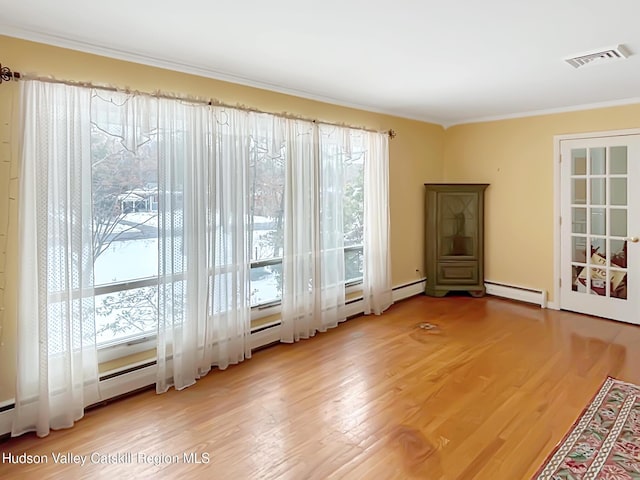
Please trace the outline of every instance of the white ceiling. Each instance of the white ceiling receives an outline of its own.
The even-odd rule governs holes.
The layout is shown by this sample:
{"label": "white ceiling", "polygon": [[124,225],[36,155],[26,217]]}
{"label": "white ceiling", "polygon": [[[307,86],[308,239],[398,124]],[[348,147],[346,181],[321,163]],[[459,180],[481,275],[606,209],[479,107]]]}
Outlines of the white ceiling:
{"label": "white ceiling", "polygon": [[[319,100],[448,125],[477,120],[500,118],[608,104],[640,102],[640,0],[448,0],[392,0],[315,0],[110,0],[102,2],[87,0],[0,0],[0,34],[13,36],[265,88]],[[627,60],[575,69],[563,61],[566,57],[620,44],[626,45],[632,54]]]}

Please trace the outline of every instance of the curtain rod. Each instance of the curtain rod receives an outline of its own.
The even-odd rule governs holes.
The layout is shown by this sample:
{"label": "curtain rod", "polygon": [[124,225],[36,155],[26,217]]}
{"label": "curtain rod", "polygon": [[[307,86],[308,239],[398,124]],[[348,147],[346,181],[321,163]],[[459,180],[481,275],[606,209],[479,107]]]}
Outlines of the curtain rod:
{"label": "curtain rod", "polygon": [[267,113],[278,117],[296,120],[308,121],[320,124],[350,128],[377,133],[386,133],[391,140],[396,137],[397,133],[392,129],[382,132],[375,130],[341,123],[327,122],[286,113],[276,113],[263,111],[256,108],[249,107],[242,105],[231,105],[218,100],[211,99],[207,100],[185,97],[159,92],[152,93],[135,91],[125,88],[120,88],[95,84],[88,82],[73,81],[28,75],[23,75],[19,72],[12,71],[9,67],[0,65],[0,84],[13,80],[17,81],[21,79],[36,80],[44,82],[62,84],[97,89],[107,91],[119,92],[131,94],[147,95],[158,98],[164,98],[184,101],[192,103],[231,108],[257,113]]}

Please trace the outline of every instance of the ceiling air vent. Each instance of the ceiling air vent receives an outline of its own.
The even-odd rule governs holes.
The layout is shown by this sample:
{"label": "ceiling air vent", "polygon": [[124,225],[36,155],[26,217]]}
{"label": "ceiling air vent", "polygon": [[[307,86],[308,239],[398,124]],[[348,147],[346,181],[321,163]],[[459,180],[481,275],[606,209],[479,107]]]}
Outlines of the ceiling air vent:
{"label": "ceiling air vent", "polygon": [[630,54],[629,50],[623,45],[619,45],[616,47],[607,49],[600,51],[592,52],[571,58],[564,59],[565,61],[575,68],[577,68],[589,65],[594,65],[617,60],[622,60],[628,57]]}

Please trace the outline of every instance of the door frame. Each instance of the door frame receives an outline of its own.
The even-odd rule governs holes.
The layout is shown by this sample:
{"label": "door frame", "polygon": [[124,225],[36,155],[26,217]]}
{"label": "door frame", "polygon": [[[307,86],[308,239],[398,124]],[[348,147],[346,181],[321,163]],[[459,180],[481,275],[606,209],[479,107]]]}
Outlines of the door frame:
{"label": "door frame", "polygon": [[615,137],[640,135],[640,128],[618,130],[602,131],[556,135],[554,137],[554,153],[553,157],[554,165],[554,210],[553,214],[554,234],[554,277],[553,281],[554,289],[554,301],[548,303],[550,309],[561,310],[561,290],[560,286],[561,272],[561,230],[560,226],[561,208],[561,141]]}

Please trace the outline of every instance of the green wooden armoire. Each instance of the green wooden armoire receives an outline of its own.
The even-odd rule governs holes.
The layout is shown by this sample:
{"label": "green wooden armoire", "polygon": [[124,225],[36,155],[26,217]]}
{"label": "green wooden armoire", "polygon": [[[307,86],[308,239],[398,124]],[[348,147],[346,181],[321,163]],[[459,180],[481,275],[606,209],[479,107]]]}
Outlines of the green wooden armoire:
{"label": "green wooden armoire", "polygon": [[426,184],[426,220],[425,257],[426,287],[425,291],[427,295],[441,297],[452,291],[468,291],[471,295],[479,297],[485,295],[484,278],[484,192],[489,184],[440,184]]}

